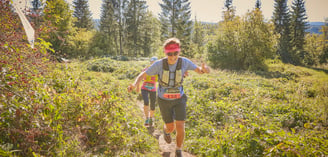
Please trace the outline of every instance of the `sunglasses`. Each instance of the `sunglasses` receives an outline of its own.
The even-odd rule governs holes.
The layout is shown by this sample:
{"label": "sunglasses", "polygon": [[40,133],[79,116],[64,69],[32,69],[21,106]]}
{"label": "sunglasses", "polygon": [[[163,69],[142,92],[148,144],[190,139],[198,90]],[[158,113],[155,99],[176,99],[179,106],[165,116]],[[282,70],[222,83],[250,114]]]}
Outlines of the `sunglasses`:
{"label": "sunglasses", "polygon": [[179,52],[175,52],[173,53],[167,53],[168,56],[177,56]]}

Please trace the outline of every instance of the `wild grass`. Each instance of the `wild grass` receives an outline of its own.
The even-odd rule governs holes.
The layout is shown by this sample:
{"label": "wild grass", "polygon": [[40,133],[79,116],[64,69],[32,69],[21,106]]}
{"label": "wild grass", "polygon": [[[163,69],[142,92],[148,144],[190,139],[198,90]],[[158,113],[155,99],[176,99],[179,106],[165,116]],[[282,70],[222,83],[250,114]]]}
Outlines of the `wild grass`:
{"label": "wild grass", "polygon": [[198,155],[215,156],[299,156],[327,156],[327,145],[327,107],[328,97],[327,93],[328,85],[328,76],[324,69],[320,70],[284,64],[280,62],[269,60],[268,63],[269,69],[264,72],[248,72],[216,71],[205,76],[201,76],[193,74],[185,80],[185,89],[189,97],[187,109],[188,113],[186,149]]}
{"label": "wild grass", "polygon": [[[275,60],[268,60],[266,63],[269,67],[267,71],[252,72],[240,71],[212,70],[211,74],[199,75],[193,72],[184,80],[184,87],[188,97],[185,148],[186,150],[198,156],[324,156],[328,155],[328,140],[327,136],[328,116],[328,77],[327,70],[323,69],[300,67],[282,63]],[[135,77],[146,64],[145,62],[123,62],[115,61],[108,64],[115,66],[116,70],[106,74],[102,73],[94,73],[118,80],[119,84],[127,87],[128,82],[132,82]],[[161,129],[163,124],[158,109],[156,111],[156,118],[157,129]],[[104,81],[97,81],[99,87],[105,87]],[[89,61],[88,64],[93,62],[100,63],[106,60],[98,60],[94,61]],[[134,102],[137,94],[130,100]],[[123,77],[122,74],[128,74]]]}
{"label": "wild grass", "polygon": [[[198,156],[328,156],[328,78],[327,69],[301,67],[285,64],[275,60],[267,60],[268,70],[258,72],[214,70],[209,74],[199,75],[192,71],[184,82],[184,89],[188,96],[187,109],[186,134],[184,149]],[[31,156],[35,155],[54,156],[158,156],[159,149],[156,139],[149,134],[143,123],[142,111],[137,105],[138,93],[127,93],[127,87],[149,62],[143,61],[117,61],[105,58],[85,61],[50,65],[47,74],[41,77],[33,77],[30,81],[30,88],[18,90],[12,97],[2,97],[2,112],[0,153],[4,156]],[[156,112],[156,129],[161,130],[163,125],[158,106]],[[26,95],[26,99],[16,96],[17,92]],[[12,90],[17,89],[8,85]]]}

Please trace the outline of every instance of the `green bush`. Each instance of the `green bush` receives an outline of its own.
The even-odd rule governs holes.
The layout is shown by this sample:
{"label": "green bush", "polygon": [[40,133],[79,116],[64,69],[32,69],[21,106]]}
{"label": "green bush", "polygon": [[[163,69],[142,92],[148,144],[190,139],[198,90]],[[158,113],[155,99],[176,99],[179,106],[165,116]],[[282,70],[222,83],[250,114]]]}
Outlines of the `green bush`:
{"label": "green bush", "polygon": [[230,20],[227,20],[220,23],[219,32],[215,40],[211,41],[207,46],[208,50],[208,57],[212,67],[216,68],[229,69],[246,70],[250,70],[255,71],[260,70],[264,71],[267,70],[267,66],[265,63],[265,59],[272,57],[275,51],[274,45],[276,38],[271,31],[272,27],[270,25],[263,22],[263,16],[261,11],[257,10],[252,10],[254,11],[249,12],[243,17],[236,17]]}
{"label": "green bush", "polygon": [[[189,151],[200,156],[324,156],[328,155],[327,146],[328,139],[325,137],[327,133],[325,130],[327,126],[327,98],[325,95],[326,88],[327,74],[305,68],[282,64],[280,63],[270,63],[268,71],[259,75],[253,73],[241,72],[237,73],[232,71],[214,71],[212,74],[200,76],[190,73],[190,77],[187,77],[184,83],[184,88],[188,96],[186,132],[185,148]],[[272,71],[278,72],[272,76]]]}

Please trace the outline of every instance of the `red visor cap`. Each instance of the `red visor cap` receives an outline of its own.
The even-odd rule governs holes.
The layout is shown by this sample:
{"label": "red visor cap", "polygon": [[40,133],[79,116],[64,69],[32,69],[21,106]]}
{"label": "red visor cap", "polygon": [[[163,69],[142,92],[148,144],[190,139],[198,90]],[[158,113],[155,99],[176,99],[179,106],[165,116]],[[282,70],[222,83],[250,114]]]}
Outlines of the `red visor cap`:
{"label": "red visor cap", "polygon": [[175,52],[179,51],[177,52],[180,52],[180,48],[179,44],[173,43],[175,44],[170,44],[166,46],[165,45],[164,52],[166,53]]}

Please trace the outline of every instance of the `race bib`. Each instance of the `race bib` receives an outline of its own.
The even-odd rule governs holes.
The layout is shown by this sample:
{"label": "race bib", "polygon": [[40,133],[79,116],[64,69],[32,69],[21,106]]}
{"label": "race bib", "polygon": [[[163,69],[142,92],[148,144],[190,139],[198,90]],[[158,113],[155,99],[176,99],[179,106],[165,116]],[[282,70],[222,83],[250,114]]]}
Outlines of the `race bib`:
{"label": "race bib", "polygon": [[155,85],[156,84],[150,83],[145,83],[145,88],[146,88],[150,90],[154,89]]}
{"label": "race bib", "polygon": [[181,98],[181,96],[179,88],[170,88],[166,89],[166,90],[163,95],[164,98],[169,99],[177,99]]}

